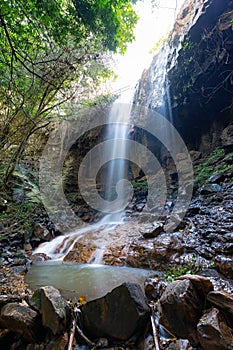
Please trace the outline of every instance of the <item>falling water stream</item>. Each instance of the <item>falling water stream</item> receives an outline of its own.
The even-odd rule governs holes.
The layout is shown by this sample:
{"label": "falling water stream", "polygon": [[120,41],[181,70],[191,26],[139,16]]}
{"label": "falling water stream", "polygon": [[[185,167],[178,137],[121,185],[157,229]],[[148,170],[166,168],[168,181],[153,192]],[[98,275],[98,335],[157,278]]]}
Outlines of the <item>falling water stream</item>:
{"label": "falling water stream", "polygon": [[[109,114],[105,138],[107,140],[111,140],[111,150],[108,142],[102,153],[108,153],[108,159],[111,159],[106,166],[106,172],[103,198],[110,207],[113,202],[117,204],[115,210],[105,211],[106,215],[97,223],[91,225],[78,228],[67,234],[57,237],[50,242],[42,243],[34,252],[34,254],[44,254],[50,257],[50,261],[33,264],[27,276],[27,281],[32,289],[36,288],[43,285],[53,285],[61,290],[67,295],[73,294],[80,295],[85,295],[89,300],[99,297],[125,281],[133,281],[141,284],[152,272],[133,268],[118,267],[101,265],[106,248],[114,244],[117,239],[121,241],[121,236],[116,234],[117,228],[120,227],[119,231],[123,231],[124,220],[125,216],[125,209],[127,202],[127,191],[126,184],[129,172],[126,142],[129,129],[130,105],[130,99],[125,103],[121,103],[121,100],[117,100],[113,105]],[[74,249],[76,244],[84,239],[95,244],[95,250],[85,265],[81,264],[69,264],[64,261],[64,257]],[[157,95],[152,97],[155,100],[164,103],[164,95],[167,95],[169,103],[169,91],[165,83],[166,79],[165,68],[166,59],[168,54],[167,48],[165,47],[158,62],[158,84]],[[172,122],[170,105],[167,105],[167,111],[161,111],[168,115],[168,119]],[[167,135],[167,139],[171,139],[172,135]],[[130,96],[127,91],[126,95]]]}
{"label": "falling water stream", "polygon": [[[48,284],[53,285],[63,291],[64,294],[70,296],[73,294],[80,295],[85,295],[88,300],[96,298],[101,296],[123,282],[128,281],[136,282],[142,285],[151,272],[140,269],[108,266],[101,265],[104,252],[106,247],[111,245],[115,238],[112,234],[117,226],[122,225],[124,221],[124,212],[125,196],[125,181],[121,181],[128,178],[128,162],[125,160],[127,151],[126,146],[126,142],[129,126],[128,122],[130,114],[130,104],[122,103],[118,100],[113,105],[109,114],[109,118],[107,127],[107,131],[105,136],[107,140],[112,140],[112,146],[110,151],[107,147],[104,151],[110,153],[111,160],[107,165],[107,174],[104,189],[104,196],[107,203],[112,203],[112,201],[116,201],[118,205],[116,210],[105,215],[104,218],[95,224],[79,228],[67,234],[57,237],[50,242],[42,243],[34,252],[34,254],[44,254],[53,260],[37,264],[33,264],[27,276],[27,283],[33,288]],[[94,241],[96,248],[90,260],[91,264],[68,264],[63,262],[64,257],[72,250],[77,242],[84,237]]]}

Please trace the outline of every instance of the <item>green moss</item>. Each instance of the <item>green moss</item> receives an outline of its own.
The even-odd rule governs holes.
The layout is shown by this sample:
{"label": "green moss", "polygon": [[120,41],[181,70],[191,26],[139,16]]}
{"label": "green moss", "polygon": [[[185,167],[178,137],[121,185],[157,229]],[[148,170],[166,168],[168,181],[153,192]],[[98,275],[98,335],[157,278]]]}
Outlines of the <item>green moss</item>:
{"label": "green moss", "polygon": [[23,230],[27,232],[29,237],[32,235],[33,230],[35,222],[35,215],[38,215],[43,209],[40,205],[30,202],[19,203],[10,202],[8,205],[7,210],[0,213],[0,221],[4,219],[6,219],[13,224],[15,223],[19,225],[23,228]]}
{"label": "green moss", "polygon": [[39,289],[37,290],[36,290],[32,296],[32,300],[35,305],[36,305],[38,309],[41,309],[41,290]]}
{"label": "green moss", "polygon": [[196,177],[195,179],[198,185],[202,185],[203,184],[213,175],[217,173],[222,174],[223,174],[228,170],[232,168],[232,164],[229,164],[229,160],[233,158],[233,154],[228,154],[230,155],[225,156],[225,152],[223,148],[217,147],[208,157],[208,158],[199,165],[196,170]]}
{"label": "green moss", "polygon": [[148,191],[148,185],[147,181],[143,181],[141,182],[134,182],[132,183],[133,189],[146,191],[147,189]]}

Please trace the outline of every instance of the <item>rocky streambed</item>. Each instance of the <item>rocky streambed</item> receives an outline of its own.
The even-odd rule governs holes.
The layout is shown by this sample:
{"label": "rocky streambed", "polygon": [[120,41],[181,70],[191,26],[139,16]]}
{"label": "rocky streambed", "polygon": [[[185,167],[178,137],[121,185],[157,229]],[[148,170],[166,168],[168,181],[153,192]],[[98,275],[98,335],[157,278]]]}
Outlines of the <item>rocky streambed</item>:
{"label": "rocky streambed", "polygon": [[[50,284],[48,280],[33,293],[25,282],[25,275],[32,265],[51,258],[44,253],[32,254],[33,249],[41,242],[49,241],[56,236],[60,238],[61,248],[67,238],[60,234],[47,219],[37,223],[31,236],[19,225],[12,226],[4,219],[1,225],[1,260],[0,281],[1,285],[0,310],[0,349],[24,349],[31,350],[68,349],[70,341],[74,345],[70,348],[81,349],[101,348],[110,349],[158,349],[158,343],[160,349],[232,349],[233,309],[233,285],[232,281],[233,273],[233,225],[233,184],[230,176],[216,175],[210,178],[208,183],[197,189],[186,214],[174,232],[165,232],[165,222],[163,216],[158,220],[149,212],[140,212],[145,204],[145,197],[138,198],[128,210],[128,219],[124,225],[113,225],[92,229],[89,233],[71,241],[63,253],[66,264],[76,263],[83,264],[100,262],[106,265],[145,269],[154,272],[149,277],[145,276],[145,283],[140,285],[124,280],[119,282],[120,286],[113,286],[113,290],[100,298],[86,302],[84,297],[77,293],[76,298],[65,299],[57,289],[45,285]],[[164,215],[170,210],[168,205],[164,210]],[[122,324],[127,332],[122,336]],[[46,316],[51,317],[52,321],[47,321]],[[107,284],[108,280],[100,282]]]}

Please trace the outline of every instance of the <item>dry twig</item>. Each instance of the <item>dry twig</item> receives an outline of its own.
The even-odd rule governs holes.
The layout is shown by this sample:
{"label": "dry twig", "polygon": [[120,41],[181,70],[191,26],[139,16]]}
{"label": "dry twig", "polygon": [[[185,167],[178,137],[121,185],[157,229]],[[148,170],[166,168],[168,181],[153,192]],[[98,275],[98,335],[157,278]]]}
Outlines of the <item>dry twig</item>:
{"label": "dry twig", "polygon": [[155,315],[153,307],[151,307],[151,320],[153,335],[155,347],[155,350],[160,350],[159,341],[159,337],[158,332],[155,321]]}

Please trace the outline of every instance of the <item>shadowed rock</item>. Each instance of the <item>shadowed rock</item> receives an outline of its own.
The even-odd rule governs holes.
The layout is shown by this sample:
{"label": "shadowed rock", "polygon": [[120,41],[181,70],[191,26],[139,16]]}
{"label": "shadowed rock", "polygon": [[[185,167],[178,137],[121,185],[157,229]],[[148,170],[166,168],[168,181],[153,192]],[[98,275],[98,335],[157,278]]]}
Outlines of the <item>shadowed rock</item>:
{"label": "shadowed rock", "polygon": [[178,337],[189,340],[192,345],[198,345],[198,340],[196,328],[196,325],[201,315],[205,300],[200,298],[198,293],[195,288],[192,282],[188,279],[174,281],[168,285],[165,291],[162,296],[159,300],[158,304],[158,308],[160,316],[160,323],[167,328],[170,332]]}
{"label": "shadowed rock", "polygon": [[231,329],[227,326],[219,312],[216,308],[212,308],[206,312],[201,318],[197,326],[198,335],[201,345],[204,350],[229,350],[233,349],[233,337]]}
{"label": "shadowed rock", "polygon": [[143,332],[144,329],[149,318],[149,309],[145,299],[145,297],[141,288],[138,284],[132,283],[125,283],[114,289],[109,293],[103,297],[89,302],[82,307],[84,329],[84,333],[91,337],[91,338],[104,337],[112,339],[117,339],[123,341],[128,339],[134,335],[138,335]]}
{"label": "shadowed rock", "polygon": [[28,341],[33,341],[40,340],[43,334],[42,324],[41,323],[41,319],[37,312],[33,310],[26,306],[16,303],[9,303],[2,307],[1,311],[0,320],[0,327],[3,328],[12,330],[12,331],[21,335]]}

